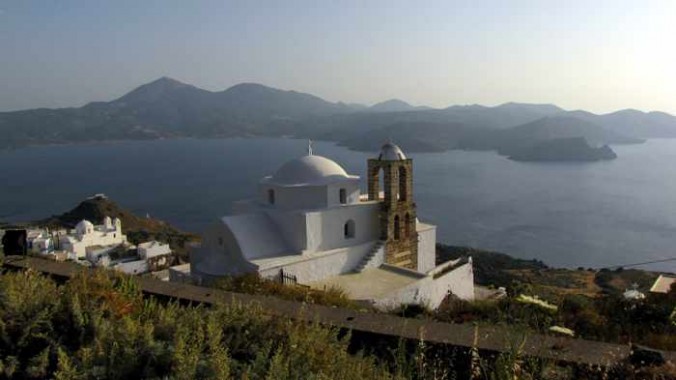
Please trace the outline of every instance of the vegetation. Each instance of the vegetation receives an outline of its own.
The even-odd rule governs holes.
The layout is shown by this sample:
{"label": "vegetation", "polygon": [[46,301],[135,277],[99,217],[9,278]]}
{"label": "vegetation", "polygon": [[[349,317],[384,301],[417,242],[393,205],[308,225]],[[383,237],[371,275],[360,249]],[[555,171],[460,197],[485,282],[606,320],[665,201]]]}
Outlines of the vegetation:
{"label": "vegetation", "polygon": [[676,290],[667,295],[650,294],[643,300],[626,300],[620,295],[610,295],[597,297],[575,294],[568,294],[550,302],[554,307],[546,307],[535,302],[524,302],[523,297],[511,296],[495,301],[482,301],[470,302],[456,299],[450,300],[434,313],[434,317],[442,321],[458,323],[478,322],[514,326],[524,326],[546,334],[553,325],[572,329],[577,337],[619,343],[637,343],[664,350],[676,350],[676,325],[672,319],[676,302]]}
{"label": "vegetation", "polygon": [[[145,378],[187,379],[204,378],[227,379],[455,379],[471,377],[475,379],[573,379],[575,375],[571,369],[560,368],[545,360],[524,357],[522,352],[523,340],[515,339],[512,350],[496,357],[480,356],[477,351],[446,351],[418,342],[403,341],[378,350],[379,342],[372,342],[374,348],[367,354],[356,352],[349,346],[350,334],[313,323],[302,323],[280,317],[268,317],[259,307],[239,305],[218,305],[211,308],[160,302],[152,298],[143,298],[133,277],[101,270],[83,271],[65,283],[58,284],[49,278],[28,270],[0,274],[0,378],[110,379]],[[648,375],[622,377],[629,379],[664,379],[671,375],[651,369]]]}
{"label": "vegetation", "polygon": [[215,283],[213,287],[224,290],[241,293],[261,295],[267,295],[279,297],[288,300],[330,306],[353,308],[359,308],[364,306],[349,299],[346,294],[342,289],[334,287],[322,290],[313,289],[309,287],[301,285],[286,285],[276,281],[262,278],[256,273],[239,276],[225,278]]}
{"label": "vegetation", "polygon": [[471,256],[473,260],[474,276],[475,283],[480,285],[507,286],[511,285],[515,281],[521,281],[522,277],[511,271],[520,270],[539,270],[548,268],[542,261],[517,259],[506,254],[463,247],[437,244],[437,264],[439,264],[455,259],[467,256]]}
{"label": "vegetation", "polygon": [[[450,298],[432,316],[442,321],[461,323],[475,322],[525,327],[547,334],[552,326],[572,329],[577,337],[619,343],[637,343],[660,349],[676,350],[676,326],[671,319],[676,305],[676,290],[667,295],[649,294],[642,300],[625,300],[622,294],[634,285],[646,292],[659,274],[635,269],[596,270],[580,268],[576,270],[546,267],[542,262],[516,259],[504,254],[477,250],[469,248],[438,245],[438,260],[446,260],[468,255],[473,256],[475,283],[488,287],[501,286],[506,288],[508,296],[500,300],[469,302]],[[523,303],[523,295],[530,296],[534,295],[556,307],[556,311],[535,303]]]}
{"label": "vegetation", "polygon": [[348,353],[346,337],[338,338],[337,330],[310,324],[297,323],[283,318],[270,318],[254,307],[224,306],[208,309],[201,307],[181,307],[175,303],[163,304],[151,299],[143,299],[132,278],[96,270],[91,276],[83,273],[62,285],[30,271],[20,273],[4,273],[0,278],[0,378],[38,378],[75,379],[98,378],[165,378],[192,379],[199,378],[342,379],[391,378],[390,374],[373,359]]}

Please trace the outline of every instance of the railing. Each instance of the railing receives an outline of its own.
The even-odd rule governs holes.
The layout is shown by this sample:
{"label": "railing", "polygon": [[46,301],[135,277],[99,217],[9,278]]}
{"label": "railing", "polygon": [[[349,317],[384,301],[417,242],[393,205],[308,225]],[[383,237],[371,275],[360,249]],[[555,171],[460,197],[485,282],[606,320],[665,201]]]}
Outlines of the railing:
{"label": "railing", "polygon": [[297,276],[291,274],[285,273],[283,269],[280,269],[278,275],[274,277],[274,280],[282,284],[287,285],[297,285],[298,283]]}

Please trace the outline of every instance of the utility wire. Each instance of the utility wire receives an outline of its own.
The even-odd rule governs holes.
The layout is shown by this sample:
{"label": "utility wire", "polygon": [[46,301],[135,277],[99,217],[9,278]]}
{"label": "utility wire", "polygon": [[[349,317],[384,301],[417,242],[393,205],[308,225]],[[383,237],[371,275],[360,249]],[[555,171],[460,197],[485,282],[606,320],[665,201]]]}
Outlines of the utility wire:
{"label": "utility wire", "polygon": [[667,262],[672,261],[676,261],[676,257],[672,257],[672,258],[663,259],[651,261],[636,263],[621,265],[608,266],[600,268],[601,269],[610,269],[623,267],[631,267],[649,264]]}

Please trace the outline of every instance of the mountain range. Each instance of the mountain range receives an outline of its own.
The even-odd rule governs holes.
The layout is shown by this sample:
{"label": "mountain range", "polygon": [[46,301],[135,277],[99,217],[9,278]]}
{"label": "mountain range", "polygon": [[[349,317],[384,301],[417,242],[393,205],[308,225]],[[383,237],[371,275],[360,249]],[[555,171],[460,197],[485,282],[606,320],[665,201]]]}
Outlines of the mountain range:
{"label": "mountain range", "polygon": [[477,105],[453,106],[442,109],[411,105],[401,100],[393,99],[368,107],[363,105],[330,102],[310,94],[276,89],[253,83],[243,83],[218,92],[209,91],[165,77],[137,88],[117,99],[107,102],[93,102],[79,108],[35,109],[0,113],[0,148],[9,148],[29,145],[113,140],[188,137],[286,136],[334,141],[354,149],[370,150],[390,137],[409,151],[438,151],[450,149],[474,149],[495,150],[505,154],[530,143],[549,139],[583,137],[592,145],[638,143],[647,138],[676,137],[676,117],[667,113],[626,110],[600,115],[584,111],[567,111],[550,104],[507,103],[494,107]]}

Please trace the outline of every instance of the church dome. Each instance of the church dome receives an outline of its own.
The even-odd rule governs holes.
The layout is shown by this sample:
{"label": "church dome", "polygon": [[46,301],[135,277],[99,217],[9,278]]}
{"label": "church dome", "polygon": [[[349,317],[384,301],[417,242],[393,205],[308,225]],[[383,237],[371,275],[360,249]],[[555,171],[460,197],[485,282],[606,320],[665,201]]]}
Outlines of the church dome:
{"label": "church dome", "polygon": [[325,184],[337,179],[344,179],[351,178],[343,168],[335,162],[325,157],[313,155],[308,155],[290,161],[281,166],[272,177],[268,177],[263,181],[283,185],[314,185]]}
{"label": "church dome", "polygon": [[405,160],[406,157],[400,147],[395,144],[391,142],[386,142],[381,148],[378,158],[379,160],[392,161]]}
{"label": "church dome", "polygon": [[76,231],[81,234],[85,234],[94,229],[94,225],[90,222],[87,220],[81,220],[76,226]]}

